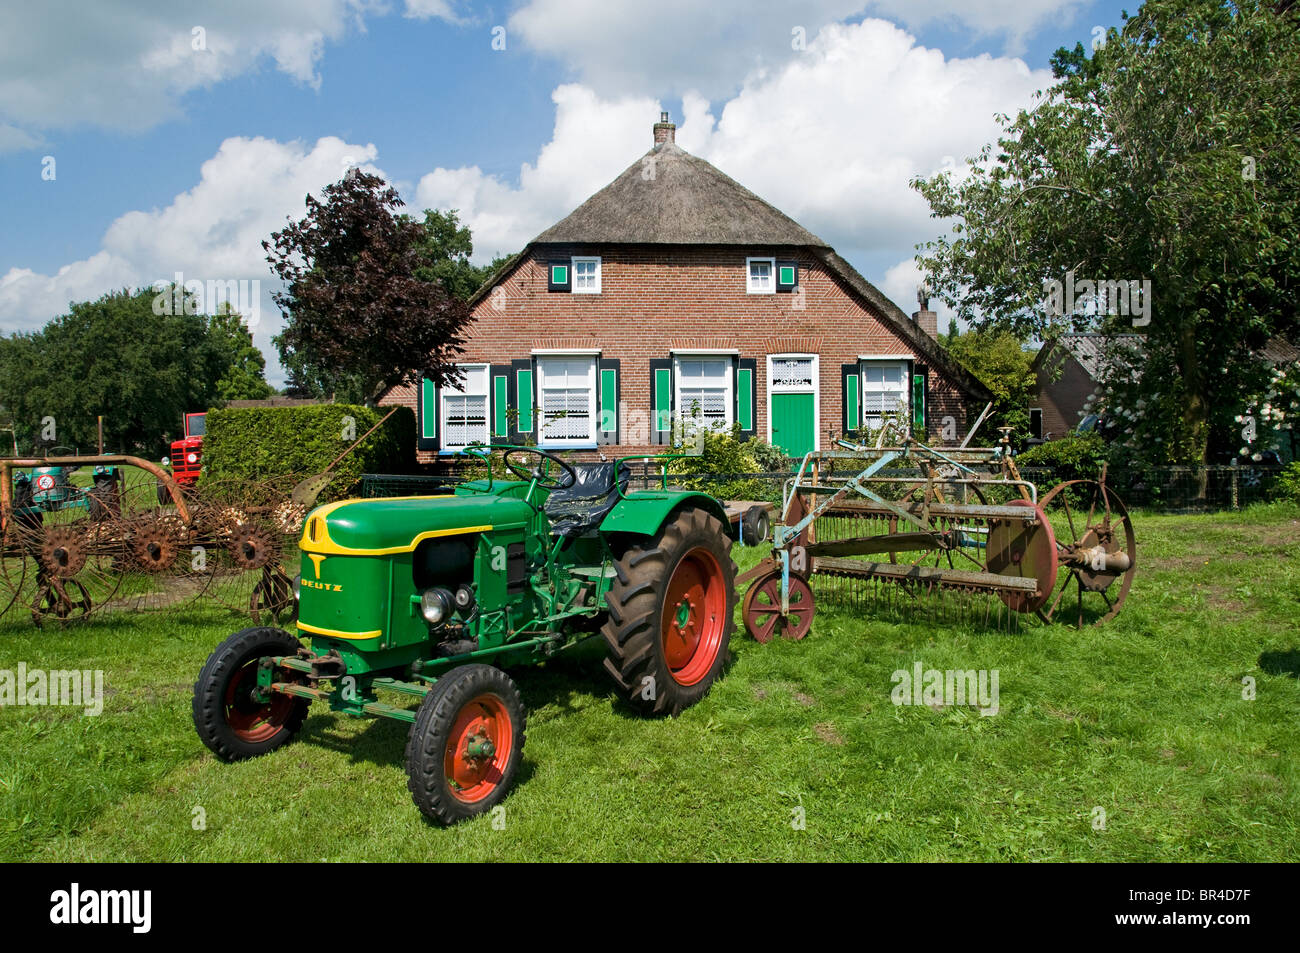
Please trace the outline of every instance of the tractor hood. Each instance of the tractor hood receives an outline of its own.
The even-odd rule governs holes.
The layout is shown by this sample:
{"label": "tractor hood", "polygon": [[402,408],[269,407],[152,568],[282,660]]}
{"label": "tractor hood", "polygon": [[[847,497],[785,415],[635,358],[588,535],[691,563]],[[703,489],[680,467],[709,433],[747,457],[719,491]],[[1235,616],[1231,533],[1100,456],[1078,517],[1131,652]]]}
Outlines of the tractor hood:
{"label": "tractor hood", "polygon": [[391,498],[341,501],[318,507],[307,516],[299,546],[302,551],[321,554],[380,555],[412,551],[419,542],[427,538],[489,531],[496,527],[525,525],[534,515],[533,508],[521,500],[492,495],[472,496],[450,496]]}

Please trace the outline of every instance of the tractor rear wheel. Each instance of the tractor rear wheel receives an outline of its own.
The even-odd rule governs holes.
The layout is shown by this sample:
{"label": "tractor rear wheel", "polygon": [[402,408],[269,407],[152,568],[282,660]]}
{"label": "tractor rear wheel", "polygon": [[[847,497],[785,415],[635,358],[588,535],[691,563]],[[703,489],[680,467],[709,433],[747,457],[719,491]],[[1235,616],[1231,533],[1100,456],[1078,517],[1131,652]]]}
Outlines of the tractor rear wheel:
{"label": "tractor rear wheel", "polygon": [[200,739],[221,759],[230,762],[251,758],[274,750],[289,742],[301,727],[308,713],[309,699],[274,693],[264,702],[255,697],[259,660],[266,656],[294,656],[302,646],[298,639],[278,628],[256,627],[242,630],[228,637],[212,654],[203,668],[194,687],[193,720]]}
{"label": "tractor rear wheel", "polygon": [[447,825],[489,811],[507,795],[522,759],[526,718],[522,700],[514,681],[502,670],[483,664],[471,664],[452,669],[437,680],[420,705],[405,748],[408,787],[417,806],[428,819]]}
{"label": "tractor rear wheel", "polygon": [[704,697],[726,663],[736,601],[735,586],[736,567],[730,556],[731,541],[724,523],[700,507],[680,510],[664,524],[656,535],[634,545],[615,563],[616,577],[606,597],[610,616],[602,631],[610,652],[604,664],[626,700],[644,715],[675,715]]}

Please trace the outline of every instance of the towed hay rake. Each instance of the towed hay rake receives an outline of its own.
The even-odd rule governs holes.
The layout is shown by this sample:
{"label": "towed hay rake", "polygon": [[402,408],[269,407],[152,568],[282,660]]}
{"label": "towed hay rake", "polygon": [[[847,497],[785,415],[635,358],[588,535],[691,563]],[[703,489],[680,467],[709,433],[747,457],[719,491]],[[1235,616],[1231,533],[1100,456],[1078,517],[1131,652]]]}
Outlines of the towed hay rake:
{"label": "towed hay rake", "polygon": [[[1005,429],[1000,445],[989,448],[932,448],[904,436],[897,446],[865,446],[841,440],[839,450],[808,452],[795,476],[784,486],[781,520],[774,528],[772,554],[736,581],[752,581],[742,604],[747,631],[762,643],[778,636],[800,640],[810,631],[816,608],[812,577],[823,577],[823,595],[862,603],[871,598],[909,601],[927,610],[1007,622],[1031,612],[1047,623],[1070,615],[1078,628],[1112,619],[1126,600],[1136,568],[1136,546],[1131,519],[1122,501],[1107,485],[1104,467],[1098,481],[1078,480],[1061,483],[1040,499],[1036,486],[1019,475]],[[901,475],[899,466],[920,467],[921,475]]]}
{"label": "towed hay rake", "polygon": [[[229,483],[182,490],[165,470],[142,458],[119,455],[0,459],[0,616],[13,609],[27,609],[38,626],[48,619],[75,620],[103,610],[144,611],[177,608],[202,598],[243,614],[274,620],[294,612],[293,584],[282,562],[308,508],[273,483]],[[24,469],[78,468],[93,466],[94,488],[72,490],[54,505],[37,499]]]}

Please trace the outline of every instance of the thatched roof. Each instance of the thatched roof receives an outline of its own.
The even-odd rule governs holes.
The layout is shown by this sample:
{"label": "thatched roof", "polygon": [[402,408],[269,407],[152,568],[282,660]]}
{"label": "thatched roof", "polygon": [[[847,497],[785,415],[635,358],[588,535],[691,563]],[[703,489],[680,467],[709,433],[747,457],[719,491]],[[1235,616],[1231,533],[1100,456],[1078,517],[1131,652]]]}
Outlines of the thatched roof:
{"label": "thatched roof", "polygon": [[704,160],[687,153],[671,141],[656,146],[568,216],[533,239],[535,244],[590,244],[594,243],[827,247],[826,243]]}
{"label": "thatched roof", "polygon": [[544,231],[498,268],[470,299],[471,306],[483,299],[500,280],[515,270],[537,245],[701,245],[804,249],[817,258],[855,296],[861,299],[937,370],[976,400],[990,400],[991,392],[900,309],[821,239],[706,161],[688,153],[669,140],[658,144],[564,219]]}

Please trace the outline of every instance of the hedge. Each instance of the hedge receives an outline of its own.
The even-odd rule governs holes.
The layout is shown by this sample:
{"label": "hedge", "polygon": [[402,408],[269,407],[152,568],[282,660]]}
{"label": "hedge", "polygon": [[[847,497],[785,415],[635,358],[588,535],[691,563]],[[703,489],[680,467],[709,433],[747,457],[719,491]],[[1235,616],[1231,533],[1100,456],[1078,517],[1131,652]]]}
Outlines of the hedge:
{"label": "hedge", "polygon": [[[212,410],[207,416],[201,485],[236,481],[265,481],[288,477],[306,477],[323,471],[334,459],[382,419],[388,408],[381,411],[356,405],[328,404],[291,407]],[[415,472],[415,417],[409,408],[401,407],[380,428],[337,464],[334,477],[320,495],[321,500],[337,499],[357,491],[363,472],[406,473]]]}

